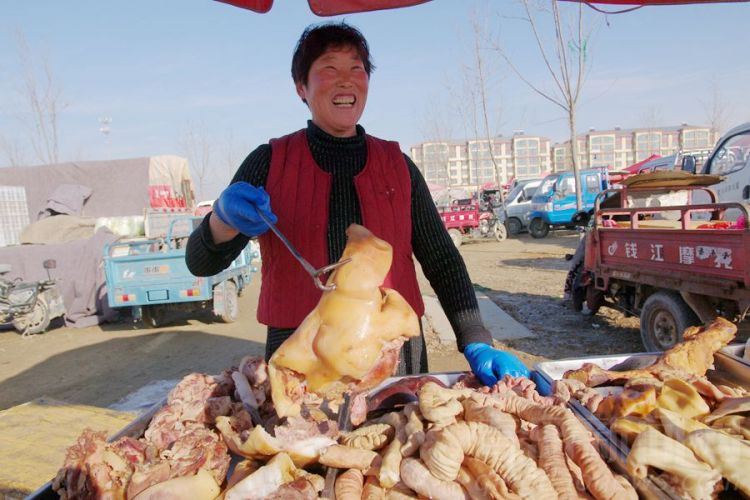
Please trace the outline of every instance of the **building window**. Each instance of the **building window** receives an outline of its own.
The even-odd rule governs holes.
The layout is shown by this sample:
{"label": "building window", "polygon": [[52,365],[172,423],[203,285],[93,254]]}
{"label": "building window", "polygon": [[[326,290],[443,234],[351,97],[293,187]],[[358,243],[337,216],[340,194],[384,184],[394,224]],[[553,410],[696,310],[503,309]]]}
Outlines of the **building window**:
{"label": "building window", "polygon": [[635,138],[636,146],[636,161],[640,161],[648,157],[653,154],[659,154],[661,151],[661,132],[646,132],[644,133],[637,133]]}
{"label": "building window", "polygon": [[711,147],[709,135],[710,135],[708,130],[685,130],[683,133],[683,144],[682,146],[684,150],[701,149],[706,149]]}
{"label": "building window", "polygon": [[540,167],[541,163],[540,154],[540,144],[538,138],[525,138],[523,139],[514,139],[513,145],[514,151],[514,157],[516,168],[516,175],[519,177],[526,177],[540,174]]}
{"label": "building window", "polygon": [[598,136],[590,136],[590,158],[589,160],[592,167],[603,166],[610,166],[614,164],[615,160],[614,152],[615,146],[615,139],[614,135],[602,135]]}

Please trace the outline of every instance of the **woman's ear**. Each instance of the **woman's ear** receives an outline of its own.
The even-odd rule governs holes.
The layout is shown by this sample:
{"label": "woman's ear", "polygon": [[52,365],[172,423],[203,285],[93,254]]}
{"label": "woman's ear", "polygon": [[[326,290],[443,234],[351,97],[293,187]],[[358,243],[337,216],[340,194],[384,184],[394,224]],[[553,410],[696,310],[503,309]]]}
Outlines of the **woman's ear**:
{"label": "woman's ear", "polygon": [[295,85],[296,91],[298,95],[305,104],[307,104],[306,97],[306,90],[304,84],[301,82],[297,82]]}

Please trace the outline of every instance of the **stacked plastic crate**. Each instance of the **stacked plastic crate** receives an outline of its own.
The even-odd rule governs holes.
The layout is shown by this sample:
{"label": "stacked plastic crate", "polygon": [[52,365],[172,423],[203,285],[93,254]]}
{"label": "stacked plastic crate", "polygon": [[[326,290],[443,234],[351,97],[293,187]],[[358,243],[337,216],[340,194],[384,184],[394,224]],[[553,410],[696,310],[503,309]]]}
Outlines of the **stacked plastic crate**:
{"label": "stacked plastic crate", "polygon": [[21,231],[30,223],[27,204],[26,191],[23,186],[0,186],[0,247],[18,244]]}

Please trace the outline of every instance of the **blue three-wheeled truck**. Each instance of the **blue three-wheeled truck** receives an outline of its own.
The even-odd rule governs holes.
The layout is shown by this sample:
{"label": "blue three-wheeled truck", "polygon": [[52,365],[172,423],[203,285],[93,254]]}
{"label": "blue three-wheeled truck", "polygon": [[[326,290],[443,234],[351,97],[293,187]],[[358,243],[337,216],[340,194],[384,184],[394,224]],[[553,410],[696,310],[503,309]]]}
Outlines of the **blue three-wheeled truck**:
{"label": "blue three-wheeled truck", "polygon": [[185,262],[185,246],[190,232],[175,231],[175,227],[186,227],[185,220],[190,221],[189,228],[200,222],[201,218],[189,217],[173,219],[164,238],[140,240],[123,240],[107,245],[104,250],[104,262],[109,305],[114,308],[133,308],[134,318],[141,318],[146,326],[153,327],[163,326],[173,314],[209,309],[210,306],[215,315],[224,322],[232,322],[237,319],[239,311],[238,297],[257,269],[253,261],[259,256],[254,243],[249,244],[227,269],[211,277],[197,277],[191,274]]}

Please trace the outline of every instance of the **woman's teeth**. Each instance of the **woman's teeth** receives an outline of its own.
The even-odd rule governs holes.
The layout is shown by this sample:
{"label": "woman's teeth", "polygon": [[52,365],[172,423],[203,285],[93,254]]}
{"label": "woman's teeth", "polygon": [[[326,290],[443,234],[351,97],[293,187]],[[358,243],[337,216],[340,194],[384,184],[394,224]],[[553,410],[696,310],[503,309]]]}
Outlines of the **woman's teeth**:
{"label": "woman's teeth", "polygon": [[347,97],[337,97],[333,99],[333,104],[336,106],[345,107],[349,107],[353,106],[356,100],[354,96],[351,96]]}

